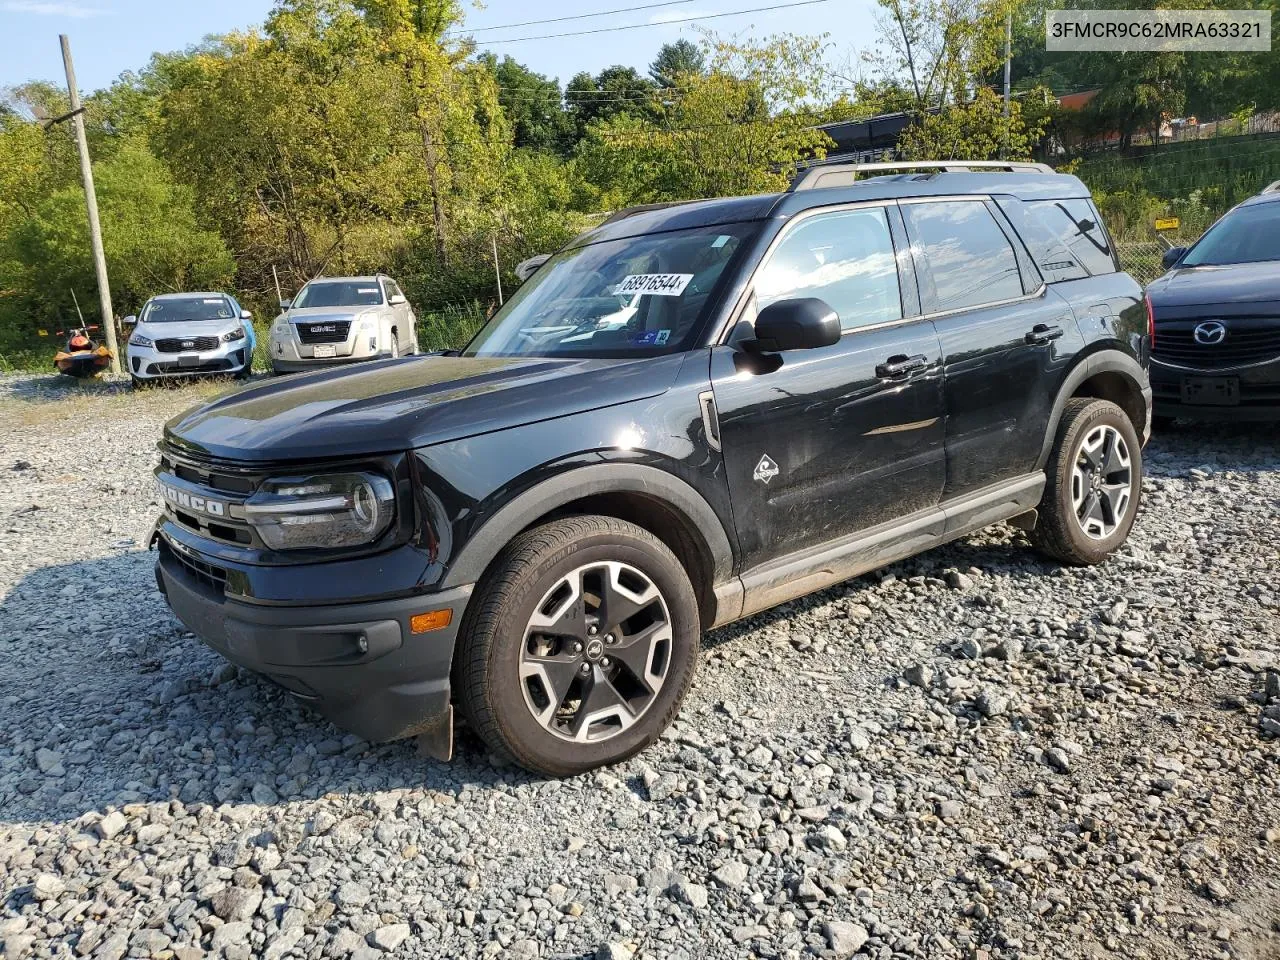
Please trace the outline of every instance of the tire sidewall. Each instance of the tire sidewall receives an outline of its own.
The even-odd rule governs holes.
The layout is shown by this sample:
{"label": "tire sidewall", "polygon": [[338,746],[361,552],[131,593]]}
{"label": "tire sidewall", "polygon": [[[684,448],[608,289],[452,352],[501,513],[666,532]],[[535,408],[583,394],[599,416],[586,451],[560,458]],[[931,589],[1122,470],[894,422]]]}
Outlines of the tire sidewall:
{"label": "tire sidewall", "polygon": [[[1057,480],[1059,502],[1056,507],[1062,511],[1065,521],[1063,528],[1075,551],[1092,563],[1101,562],[1125,542],[1136,519],[1141,503],[1143,463],[1141,446],[1131,421],[1119,407],[1109,402],[1098,402],[1095,407],[1076,420],[1069,435],[1065,437],[1061,456],[1057,465],[1059,473]],[[1119,432],[1129,449],[1131,477],[1130,502],[1126,516],[1112,534],[1104,539],[1095,539],[1088,536],[1079,524],[1072,501],[1072,475],[1080,445],[1089,432],[1101,425],[1111,426]]]}
{"label": "tire sidewall", "polygon": [[[697,661],[700,629],[696,600],[686,574],[674,558],[641,539],[615,533],[590,535],[537,559],[526,576],[509,595],[494,629],[490,660],[486,663],[493,698],[490,705],[503,736],[517,752],[538,768],[570,774],[617,762],[637,753],[656,740],[674,716],[690,684]],[[673,628],[671,661],[663,687],[642,717],[627,730],[601,742],[577,743],[563,740],[542,727],[527,706],[519,676],[520,658],[526,627],[535,608],[555,582],[577,567],[608,559],[636,567],[656,585],[665,600]]]}

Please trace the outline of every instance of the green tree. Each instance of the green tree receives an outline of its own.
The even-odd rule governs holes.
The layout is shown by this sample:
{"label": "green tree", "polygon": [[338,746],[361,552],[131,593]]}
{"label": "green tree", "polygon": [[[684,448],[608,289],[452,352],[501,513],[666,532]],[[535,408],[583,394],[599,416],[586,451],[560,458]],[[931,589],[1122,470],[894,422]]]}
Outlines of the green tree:
{"label": "green tree", "polygon": [[476,59],[492,73],[498,89],[498,100],[512,129],[513,143],[516,147],[563,154],[570,150],[574,126],[565,108],[561,88],[557,82],[533,71],[507,55],[500,62],[495,54],[485,52]]}
{"label": "green tree", "polygon": [[[165,167],[138,140],[120,144],[112,159],[94,166],[104,245],[115,301],[134,310],[148,297],[159,292],[227,286],[236,266],[218,234],[198,224],[192,191],[176,184]],[[24,315],[38,322],[73,318],[71,291],[76,290],[87,317],[93,315],[97,301],[86,294],[94,285],[83,193],[78,183],[57,188],[37,202],[9,236],[7,247],[20,265]]]}
{"label": "green tree", "polygon": [[575,75],[566,87],[565,101],[580,139],[590,124],[623,116],[645,118],[654,118],[658,111],[657,91],[654,83],[631,67],[616,65],[604,69],[594,77],[584,71]]}
{"label": "green tree", "polygon": [[585,180],[599,191],[598,202],[607,207],[632,203],[783,190],[799,161],[822,156],[830,140],[814,127],[815,118],[809,105],[822,94],[825,79],[817,40],[784,36],[763,44],[714,43],[708,71],[701,75],[686,75],[686,85],[678,94],[664,100],[657,122],[629,115],[591,124],[576,157]]}
{"label": "green tree", "polygon": [[683,75],[702,74],[706,65],[706,56],[695,44],[683,38],[671,43],[664,44],[648,68],[649,75],[659,88],[673,88],[681,85]]}

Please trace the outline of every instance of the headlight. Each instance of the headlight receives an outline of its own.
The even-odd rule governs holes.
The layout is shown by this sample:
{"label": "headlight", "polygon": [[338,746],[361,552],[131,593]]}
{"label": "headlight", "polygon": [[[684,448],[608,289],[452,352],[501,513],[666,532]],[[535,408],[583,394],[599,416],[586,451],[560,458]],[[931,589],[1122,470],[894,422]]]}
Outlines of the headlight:
{"label": "headlight", "polygon": [[221,339],[225,342],[232,342],[245,339],[245,332],[243,327],[238,327],[233,330],[223,335]]}
{"label": "headlight", "polygon": [[386,477],[371,472],[276,478],[269,480],[244,505],[245,516],[267,545],[275,550],[352,547],[373,542],[389,528],[394,516],[394,488]]}
{"label": "headlight", "polygon": [[153,343],[152,339],[142,335],[134,333],[129,340],[129,344],[133,346],[144,347],[152,347]]}

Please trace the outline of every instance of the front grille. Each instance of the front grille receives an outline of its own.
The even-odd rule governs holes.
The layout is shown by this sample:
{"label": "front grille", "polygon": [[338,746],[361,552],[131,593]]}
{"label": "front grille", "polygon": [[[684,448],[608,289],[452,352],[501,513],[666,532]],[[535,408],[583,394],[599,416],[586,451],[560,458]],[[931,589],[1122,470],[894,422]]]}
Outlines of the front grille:
{"label": "front grille", "polygon": [[243,546],[254,546],[255,539],[240,507],[241,502],[254,492],[267,475],[265,470],[206,464],[183,455],[162,443],[160,464],[156,475],[162,482],[166,475],[199,488],[191,492],[226,504],[226,512],[218,516],[195,510],[184,509],[183,505],[165,499],[164,506],[167,514],[175,521],[201,536],[221,542]]}
{"label": "front grille", "polygon": [[1202,344],[1195,340],[1194,331],[1203,319],[1172,321],[1158,325],[1152,356],[1156,359],[1184,367],[1208,369],[1222,369],[1266,362],[1280,358],[1280,318],[1262,317],[1221,318],[1227,333],[1219,344]]}
{"label": "front grille", "polygon": [[162,537],[159,542],[162,550],[179,563],[188,574],[200,584],[219,593],[224,592],[227,579],[227,571],[223,568],[203,561],[172,548]]}
{"label": "front grille", "polygon": [[351,324],[350,319],[341,321],[305,322],[297,322],[296,328],[300,341],[307,344],[318,344],[341,343],[346,341],[349,333]]}
{"label": "front grille", "polygon": [[200,352],[213,350],[217,348],[220,339],[215,336],[199,336],[188,338],[163,338],[155,341],[155,348],[158,352],[165,353]]}

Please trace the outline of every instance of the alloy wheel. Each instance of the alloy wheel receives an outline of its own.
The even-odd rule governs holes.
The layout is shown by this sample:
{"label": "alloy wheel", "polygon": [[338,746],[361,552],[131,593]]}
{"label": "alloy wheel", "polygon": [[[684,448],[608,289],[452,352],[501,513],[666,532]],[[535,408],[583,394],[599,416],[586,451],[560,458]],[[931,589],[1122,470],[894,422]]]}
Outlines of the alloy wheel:
{"label": "alloy wheel", "polygon": [[634,725],[653,704],[666,679],[672,660],[673,631],[667,602],[652,579],[633,566],[614,560],[581,565],[558,579],[538,603],[525,629],[519,668],[525,704],[544,729],[564,740],[595,743],[616,736]]}
{"label": "alloy wheel", "polygon": [[1133,472],[1130,453],[1125,439],[1115,427],[1103,423],[1088,431],[1083,437],[1077,450],[1071,483],[1072,507],[1080,528],[1090,539],[1103,540],[1111,536],[1125,519],[1132,500]]}

